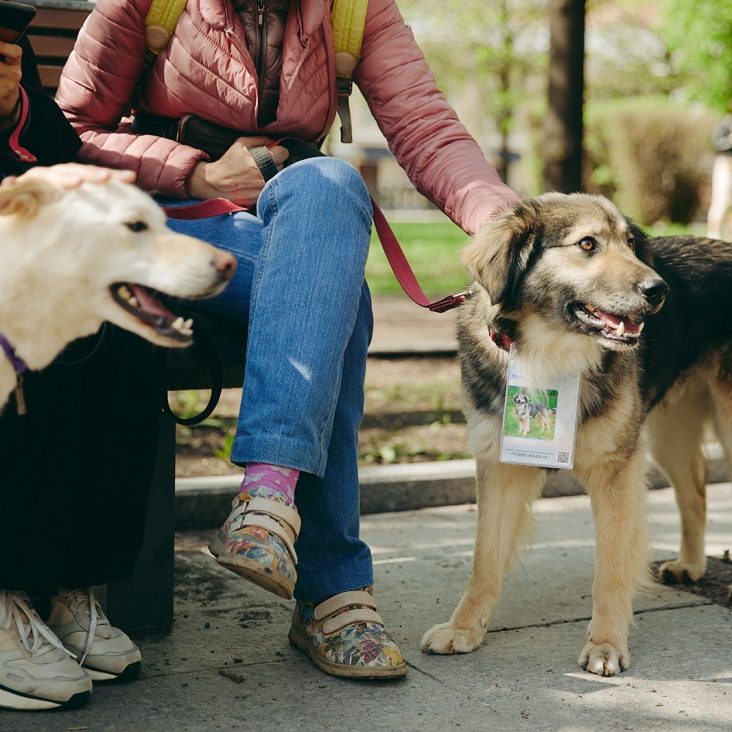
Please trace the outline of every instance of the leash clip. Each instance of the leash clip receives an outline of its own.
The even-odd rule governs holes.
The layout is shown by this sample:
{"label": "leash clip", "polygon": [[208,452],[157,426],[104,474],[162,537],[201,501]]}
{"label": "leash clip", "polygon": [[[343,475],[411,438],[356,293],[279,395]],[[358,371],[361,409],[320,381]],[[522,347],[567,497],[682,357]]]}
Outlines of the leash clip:
{"label": "leash clip", "polygon": [[27,411],[24,391],[23,386],[23,379],[21,374],[18,374],[15,390],[16,409],[18,416],[24,416]]}

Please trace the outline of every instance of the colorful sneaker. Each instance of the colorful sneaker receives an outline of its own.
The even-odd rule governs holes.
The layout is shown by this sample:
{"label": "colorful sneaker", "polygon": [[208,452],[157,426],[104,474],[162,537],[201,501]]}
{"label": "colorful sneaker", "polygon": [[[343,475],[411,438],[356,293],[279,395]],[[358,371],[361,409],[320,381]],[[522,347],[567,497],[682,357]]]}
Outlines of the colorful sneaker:
{"label": "colorful sneaker", "polygon": [[235,573],[248,579],[264,589],[286,599],[292,599],[297,576],[296,571],[297,557],[294,547],[300,528],[300,518],[295,507],[271,498],[254,497],[242,492],[233,499],[231,513],[218,533],[209,545],[209,549],[220,564]]}
{"label": "colorful sneaker", "polygon": [[316,605],[298,600],[294,612],[289,637],[290,643],[308,655],[316,667],[331,675],[350,678],[377,679],[403,677],[407,672],[407,665],[395,642],[385,630],[382,619],[377,612],[370,588],[363,590],[343,592]]}
{"label": "colorful sneaker", "polygon": [[0,590],[0,708],[32,711],[82,706],[88,700],[92,690],[92,680],[85,672],[33,609],[25,594]]}
{"label": "colorful sneaker", "polygon": [[76,655],[81,666],[93,681],[100,682],[131,679],[139,672],[141,664],[141,655],[137,646],[124,632],[112,626],[94,596],[92,589],[63,590],[51,600],[51,613],[48,620],[48,624],[68,650]]}

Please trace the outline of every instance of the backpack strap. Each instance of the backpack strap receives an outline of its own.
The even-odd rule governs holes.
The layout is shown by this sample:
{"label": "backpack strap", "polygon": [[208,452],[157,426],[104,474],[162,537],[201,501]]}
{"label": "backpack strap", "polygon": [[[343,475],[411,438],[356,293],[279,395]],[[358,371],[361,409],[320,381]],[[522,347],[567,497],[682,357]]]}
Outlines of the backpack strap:
{"label": "backpack strap", "polygon": [[332,29],[335,57],[337,108],[341,123],[341,142],[352,143],[352,127],[349,103],[349,97],[352,92],[352,76],[360,58],[361,48],[368,4],[368,0],[334,0],[332,16]]}
{"label": "backpack strap", "polygon": [[152,0],[145,21],[146,55],[145,69],[150,68],[158,54],[166,47],[175,30],[177,23],[187,4],[187,0]]}

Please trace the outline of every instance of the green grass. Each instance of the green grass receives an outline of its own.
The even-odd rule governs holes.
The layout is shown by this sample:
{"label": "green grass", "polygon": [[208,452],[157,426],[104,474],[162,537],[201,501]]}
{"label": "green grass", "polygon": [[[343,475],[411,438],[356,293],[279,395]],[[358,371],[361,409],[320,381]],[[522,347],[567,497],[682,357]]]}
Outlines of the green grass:
{"label": "green grass", "polygon": [[[468,280],[466,268],[460,261],[460,251],[467,242],[467,236],[460,228],[449,222],[435,223],[392,223],[392,228],[420,284],[427,295],[432,299],[463,290]],[[400,293],[401,289],[387,261],[382,248],[374,232],[372,236],[371,245],[366,270],[367,281],[373,294],[387,294]]]}

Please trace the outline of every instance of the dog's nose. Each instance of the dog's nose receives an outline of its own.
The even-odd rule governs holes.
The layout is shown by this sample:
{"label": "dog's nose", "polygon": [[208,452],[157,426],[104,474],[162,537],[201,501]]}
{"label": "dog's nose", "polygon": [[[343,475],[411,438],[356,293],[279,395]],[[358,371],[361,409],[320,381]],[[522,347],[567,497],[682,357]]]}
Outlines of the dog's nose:
{"label": "dog's nose", "polygon": [[669,290],[668,284],[662,278],[657,277],[653,278],[647,278],[638,283],[637,290],[655,310],[658,310],[663,304]]}
{"label": "dog's nose", "polygon": [[217,252],[212,259],[212,264],[216,270],[218,272],[222,275],[222,279],[229,280],[233,275],[237,265],[237,261],[234,256],[224,252]]}

